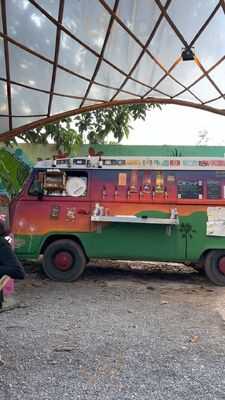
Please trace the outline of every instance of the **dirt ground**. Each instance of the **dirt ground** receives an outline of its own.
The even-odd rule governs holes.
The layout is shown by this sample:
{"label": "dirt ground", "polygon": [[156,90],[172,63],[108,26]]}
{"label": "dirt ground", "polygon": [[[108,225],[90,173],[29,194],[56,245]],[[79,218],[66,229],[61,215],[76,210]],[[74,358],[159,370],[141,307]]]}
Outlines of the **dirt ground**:
{"label": "dirt ground", "polygon": [[0,400],[45,400],[49,399],[60,400],[133,400],[163,399],[168,400],[214,400],[225,399],[225,289],[211,285],[205,277],[185,267],[175,265],[145,264],[135,263],[122,265],[125,270],[119,270],[120,264],[103,262],[99,265],[92,263],[80,280],[73,283],[61,283],[50,281],[35,273],[28,274],[26,281],[17,283],[16,292],[17,308],[0,313]]}

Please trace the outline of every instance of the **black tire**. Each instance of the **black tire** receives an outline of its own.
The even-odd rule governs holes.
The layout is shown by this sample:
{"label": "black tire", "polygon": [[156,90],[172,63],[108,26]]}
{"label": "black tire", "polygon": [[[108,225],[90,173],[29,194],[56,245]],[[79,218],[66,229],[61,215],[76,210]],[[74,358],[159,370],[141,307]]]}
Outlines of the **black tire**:
{"label": "black tire", "polygon": [[220,260],[225,257],[225,250],[211,250],[206,257],[205,262],[205,272],[210,281],[219,286],[225,286],[225,273],[221,272],[221,270],[219,266]]}
{"label": "black tire", "polygon": [[[51,279],[56,281],[71,282],[77,280],[83,272],[85,268],[86,264],[86,258],[84,253],[80,245],[72,240],[66,239],[60,239],[62,240],[57,240],[50,244],[46,249],[44,253],[43,262],[43,269],[46,275]],[[67,258],[69,261],[67,267],[63,266],[63,254],[65,259]],[[62,257],[61,263],[60,267],[56,259],[60,257]]]}

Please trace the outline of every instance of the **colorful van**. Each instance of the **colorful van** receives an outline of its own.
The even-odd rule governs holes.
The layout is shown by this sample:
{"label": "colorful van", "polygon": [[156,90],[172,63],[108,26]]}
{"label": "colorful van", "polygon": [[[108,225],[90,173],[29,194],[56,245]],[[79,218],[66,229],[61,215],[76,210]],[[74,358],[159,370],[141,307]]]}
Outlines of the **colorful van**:
{"label": "colorful van", "polygon": [[54,280],[69,281],[75,280],[81,275],[89,258],[99,258],[133,260],[142,260],[185,263],[197,269],[204,269],[210,280],[217,285],[225,285],[225,157],[207,156],[183,157],[173,156],[141,156],[97,156],[79,157],[42,161],[36,165],[19,195],[12,202],[10,212],[12,230],[15,236],[16,252],[21,259],[35,259],[43,255],[43,268],[47,276]]}

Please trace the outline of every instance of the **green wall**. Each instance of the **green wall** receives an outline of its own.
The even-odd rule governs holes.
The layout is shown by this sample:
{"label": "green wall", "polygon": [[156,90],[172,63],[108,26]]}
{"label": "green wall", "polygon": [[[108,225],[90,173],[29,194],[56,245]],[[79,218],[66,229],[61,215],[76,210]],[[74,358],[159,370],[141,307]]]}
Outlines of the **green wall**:
{"label": "green wall", "polygon": [[[167,145],[159,146],[144,146],[142,145],[138,146],[116,145],[91,145],[96,151],[103,151],[104,155],[109,156],[113,155],[116,156],[175,156],[182,157],[186,156],[219,157],[224,157],[225,151],[225,147],[219,146],[171,146]],[[35,164],[38,158],[46,159],[48,158],[52,159],[53,155],[57,154],[56,147],[54,144],[43,145],[39,145],[21,144],[19,147],[23,150],[30,160]],[[88,153],[88,149],[90,145],[83,145],[80,147],[79,156],[86,156]]]}

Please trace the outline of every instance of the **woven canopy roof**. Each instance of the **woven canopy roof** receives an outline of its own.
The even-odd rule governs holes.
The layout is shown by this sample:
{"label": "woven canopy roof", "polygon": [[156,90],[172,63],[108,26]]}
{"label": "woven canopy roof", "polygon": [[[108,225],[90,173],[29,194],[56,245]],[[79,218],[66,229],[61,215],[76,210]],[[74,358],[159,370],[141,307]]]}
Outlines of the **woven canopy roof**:
{"label": "woven canopy roof", "polygon": [[[225,0],[0,0],[0,140],[6,139],[26,130],[76,113],[117,104],[140,102],[169,103],[190,106],[225,115]],[[194,55],[193,60],[182,61],[188,53]]]}

